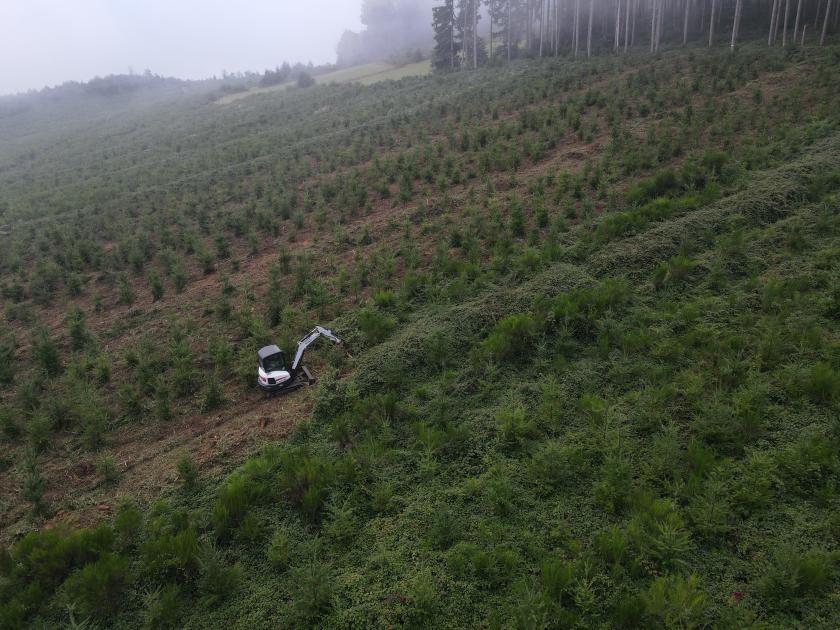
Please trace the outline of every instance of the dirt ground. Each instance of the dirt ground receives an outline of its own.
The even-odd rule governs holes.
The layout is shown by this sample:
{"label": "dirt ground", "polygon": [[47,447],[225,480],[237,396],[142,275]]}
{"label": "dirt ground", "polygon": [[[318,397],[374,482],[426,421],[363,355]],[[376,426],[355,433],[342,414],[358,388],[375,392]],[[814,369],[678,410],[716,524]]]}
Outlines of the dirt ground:
{"label": "dirt ground", "polygon": [[20,488],[15,475],[4,474],[0,480],[0,493],[7,506],[1,539],[4,543],[27,531],[36,524],[49,527],[63,522],[74,525],[89,525],[110,514],[125,497],[146,504],[177,483],[176,464],[187,455],[197,464],[202,477],[215,476],[230,471],[263,445],[286,438],[298,422],[307,417],[311,410],[311,390],[303,389],[283,397],[268,398],[260,392],[250,392],[228,402],[219,413],[208,415],[198,414],[180,417],[165,425],[155,421],[121,428],[108,434],[106,453],[114,459],[118,471],[114,483],[104,481],[96,471],[96,456],[74,449],[72,439],[65,437],[43,463],[42,474],[48,481],[44,497],[49,516],[41,522],[32,521],[28,504],[19,498]]}

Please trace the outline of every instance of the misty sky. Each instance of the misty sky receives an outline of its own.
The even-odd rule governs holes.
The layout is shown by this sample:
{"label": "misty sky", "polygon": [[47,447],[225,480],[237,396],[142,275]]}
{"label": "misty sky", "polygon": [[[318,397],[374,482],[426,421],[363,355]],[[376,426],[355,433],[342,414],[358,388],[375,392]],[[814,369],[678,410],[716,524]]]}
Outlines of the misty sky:
{"label": "misty sky", "polygon": [[158,74],[183,78],[203,78],[226,71],[260,70],[278,65],[284,60],[320,63],[335,61],[335,47],[344,29],[360,29],[360,0],[0,0],[0,95],[60,83],[67,80],[83,80],[112,73],[141,72],[147,68]]}

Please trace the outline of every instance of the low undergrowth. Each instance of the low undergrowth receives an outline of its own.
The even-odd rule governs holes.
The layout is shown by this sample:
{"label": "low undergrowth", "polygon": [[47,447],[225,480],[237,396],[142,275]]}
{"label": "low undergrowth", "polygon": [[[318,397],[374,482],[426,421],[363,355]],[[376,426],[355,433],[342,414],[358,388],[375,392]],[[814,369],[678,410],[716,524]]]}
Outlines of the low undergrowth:
{"label": "low undergrowth", "polygon": [[[834,627],[840,570],[840,342],[839,157],[836,110],[813,107],[810,121],[788,121],[790,104],[808,102],[802,92],[767,97],[748,119],[735,88],[804,54],[714,58],[683,50],[648,70],[596,64],[556,76],[523,63],[528,90],[505,97],[501,78],[486,95],[496,104],[463,111],[430,98],[429,113],[391,120],[406,145],[398,148],[379,127],[349,145],[329,144],[258,169],[173,203],[172,230],[156,242],[154,221],[107,252],[80,244],[62,265],[47,260],[37,273],[3,277],[10,329],[0,331],[1,438],[25,455],[20,492],[37,519],[50,512],[40,461],[53,455],[58,434],[80,452],[103,451],[112,428],[171,423],[187,409],[216,414],[253,381],[253,346],[270,342],[280,326],[285,348],[315,316],[347,337],[355,357],[325,353],[312,412],[283,444],[267,445],[229,476],[207,479],[188,456],[177,463],[178,488],[145,507],[124,499],[108,522],[89,529],[52,528],[29,531],[0,554],[0,627],[91,625],[198,628],[231,625],[310,627]],[[155,305],[187,290],[186,263],[194,281],[217,273],[195,317],[175,318],[124,346],[115,342],[154,320],[137,303],[136,278],[146,279]],[[249,218],[276,249],[267,276],[268,300],[232,280],[242,256],[261,254]],[[90,309],[69,308],[60,319],[68,334],[60,340],[31,316],[32,303],[47,309],[63,282],[73,297],[91,298]],[[106,307],[90,293],[93,282],[128,310],[112,328],[94,335],[90,325]],[[553,152],[565,139],[602,150],[572,173]],[[97,484],[116,485],[121,473],[107,450],[96,455]],[[289,253],[299,236],[328,240],[333,255],[319,261],[305,248]],[[824,74],[833,53],[824,52],[815,84],[827,104],[836,102],[836,88]],[[658,122],[642,143],[620,123],[635,114]],[[690,67],[696,85],[676,81],[661,99],[647,97],[661,81]],[[350,234],[351,220],[373,212],[373,194],[383,216]],[[45,249],[65,235],[33,231],[25,237]],[[23,245],[0,255],[0,264],[22,269]],[[588,81],[604,86],[547,103]],[[304,116],[300,138],[324,129]],[[340,109],[337,87],[316,95]],[[600,123],[609,127],[604,146],[594,144]],[[382,211],[402,209],[404,225]],[[34,366],[21,369],[22,344]],[[47,396],[46,377],[61,396]],[[768,118],[781,130],[771,139]],[[540,171],[525,177],[522,164]]]}
{"label": "low undergrowth", "polygon": [[[840,221],[835,188],[775,210],[774,221],[761,211],[735,222],[714,213],[725,199],[700,210],[695,225],[712,226],[715,235],[687,233],[681,252],[625,276],[601,277],[597,251],[574,267],[560,262],[535,276],[526,287],[554,287],[543,294],[493,289],[471,302],[412,320],[398,336],[362,355],[350,380],[322,379],[312,420],[300,426],[289,443],[268,448],[214,489],[189,478],[180,494],[142,513],[127,503],[111,524],[83,531],[46,530],[30,534],[4,554],[2,624],[12,628],[37,615],[55,618],[67,614],[128,625],[139,607],[150,624],[191,626],[273,618],[290,625],[557,627],[604,624],[614,627],[745,627],[756,624],[830,626],[835,611],[829,596],[840,575],[837,478],[840,474],[840,348],[833,305],[840,269],[836,246]],[[636,248],[656,248],[662,232],[652,229],[633,237]],[[459,355],[434,348],[454,330],[463,332],[448,348],[469,348]],[[832,144],[810,160],[836,160]],[[359,367],[377,364],[377,379]],[[176,602],[199,602],[202,613]],[[392,301],[378,297],[378,308],[391,308]],[[402,350],[392,355],[381,350],[390,344]]]}

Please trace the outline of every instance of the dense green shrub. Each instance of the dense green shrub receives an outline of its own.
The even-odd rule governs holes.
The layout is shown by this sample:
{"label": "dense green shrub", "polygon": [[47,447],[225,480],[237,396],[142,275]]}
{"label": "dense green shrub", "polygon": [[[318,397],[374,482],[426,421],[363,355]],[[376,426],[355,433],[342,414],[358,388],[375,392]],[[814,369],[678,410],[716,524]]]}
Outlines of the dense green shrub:
{"label": "dense green shrub", "polygon": [[313,561],[304,566],[293,571],[292,582],[296,586],[291,602],[296,624],[311,625],[332,608],[333,586],[329,568],[323,563]]}
{"label": "dense green shrub", "polygon": [[396,296],[393,291],[387,290],[379,290],[374,293],[373,298],[376,307],[382,309],[387,309],[395,305],[396,301]]}
{"label": "dense green shrub", "polygon": [[237,594],[242,578],[242,570],[239,564],[230,566],[226,564],[220,552],[214,547],[210,545],[204,545],[198,557],[198,563],[200,574],[198,584],[201,606],[212,607]]}
{"label": "dense green shrub", "polygon": [[253,545],[259,540],[263,538],[264,532],[263,523],[254,511],[248,511],[238,524],[235,534],[236,539],[243,543]]}
{"label": "dense green shrub", "polygon": [[324,458],[313,455],[309,456],[299,451],[293,451],[284,455],[281,465],[281,486],[289,500],[302,511],[305,516],[311,519],[317,518],[326,500],[335,475],[335,468],[332,462]]}
{"label": "dense green shrub", "polygon": [[395,501],[393,485],[388,482],[382,481],[375,484],[371,490],[370,505],[371,510],[377,514],[386,514],[392,511]]}
{"label": "dense green shrub", "polygon": [[104,443],[104,436],[107,426],[110,413],[99,398],[95,396],[91,396],[82,402],[79,412],[83,443],[90,450],[98,450]]}
{"label": "dense green shrub", "polygon": [[805,391],[814,403],[829,403],[834,400],[840,399],[840,370],[834,370],[831,366],[824,362],[818,362],[808,371],[803,380],[803,386]]}
{"label": "dense green shrub", "polygon": [[140,421],[144,414],[144,407],[140,392],[135,385],[128,383],[121,383],[118,389],[118,395],[126,416],[130,420],[136,422]]}
{"label": "dense green shrub", "polygon": [[445,508],[437,510],[433,513],[427,533],[427,539],[429,543],[434,549],[445,550],[449,548],[458,541],[461,534],[461,523],[459,518],[453,510]]}
{"label": "dense green shrub", "polygon": [[812,491],[816,488],[832,483],[832,478],[840,469],[840,460],[835,445],[824,436],[811,432],[806,432],[799,437],[790,445],[778,454],[777,460],[785,476],[787,485],[799,491]]}
{"label": "dense green shrub", "polygon": [[626,458],[620,455],[610,455],[605,460],[601,468],[600,477],[593,485],[593,494],[598,504],[605,510],[612,513],[620,513],[627,506],[633,486],[632,469]]}
{"label": "dense green shrub", "polygon": [[653,279],[654,287],[658,289],[668,286],[678,286],[686,281],[695,265],[694,261],[684,256],[679,255],[670,258],[667,262],[660,263],[654,270]]}
{"label": "dense green shrub", "polygon": [[564,597],[569,596],[575,575],[575,568],[573,562],[554,558],[545,560],[540,564],[540,581],[545,595],[553,601],[562,602]]}
{"label": "dense green shrub", "polygon": [[528,468],[529,475],[542,492],[550,492],[573,483],[578,477],[586,474],[589,466],[589,459],[582,447],[572,444],[564,444],[558,441],[546,441],[539,445],[532,455]]}
{"label": "dense green shrub", "polygon": [[117,481],[119,474],[116,461],[113,456],[105,454],[97,458],[95,465],[96,471],[105,483],[112,484]]}
{"label": "dense green shrub", "polygon": [[648,202],[633,210],[609,214],[602,219],[596,226],[592,236],[595,245],[602,245],[619,238],[642,231],[651,223],[659,222],[695,209],[713,200],[714,196],[711,192],[689,194],[675,199],[667,198],[658,198]]}
{"label": "dense green shrub", "polygon": [[407,614],[407,626],[414,628],[425,628],[431,624],[440,605],[440,599],[433,576],[427,570],[414,579],[409,592],[410,605]]}
{"label": "dense green shrub", "polygon": [[122,594],[129,582],[128,567],[128,561],[114,553],[107,553],[92,563],[86,565],[68,578],[62,587],[62,594],[64,598],[75,606],[80,615],[104,618],[114,613],[120,606]]}
{"label": "dense green shrub", "polygon": [[189,355],[181,355],[173,358],[173,366],[171,374],[171,382],[173,390],[176,396],[181,397],[191,394],[196,388],[197,375],[193,363],[193,358]]}
{"label": "dense green shrub", "polygon": [[113,527],[119,547],[124,549],[133,547],[137,542],[140,536],[143,522],[143,516],[139,509],[130,502],[125,502],[120,507],[114,518]]}
{"label": "dense green shrub", "polygon": [[199,473],[198,468],[193,459],[186,455],[178,461],[176,468],[177,474],[184,490],[190,490],[195,487]]}
{"label": "dense green shrub", "polygon": [[307,88],[313,86],[315,83],[315,79],[307,72],[303,71],[298,75],[297,82],[298,87],[303,88]]}
{"label": "dense green shrub", "polygon": [[497,435],[501,445],[505,448],[513,448],[521,446],[525,442],[534,438],[539,433],[533,420],[526,417],[526,412],[523,407],[503,408],[497,413],[496,420]]}
{"label": "dense green shrub", "polygon": [[763,575],[757,582],[757,588],[767,606],[783,610],[790,610],[798,605],[798,600],[809,595],[813,595],[825,590],[829,585],[835,572],[834,564],[837,560],[823,550],[812,550],[803,554],[788,545],[782,545],[776,550]]}
{"label": "dense green shrub", "polygon": [[662,171],[652,178],[638,182],[628,191],[627,196],[628,201],[635,204],[639,204],[675,191],[679,188],[680,183],[674,171],[669,169]]}
{"label": "dense green shrub", "polygon": [[25,464],[21,496],[27,501],[31,503],[36,513],[43,511],[44,506],[43,501],[43,497],[46,486],[46,480],[42,475],[37,460],[32,459]]}
{"label": "dense green shrub", "polygon": [[177,528],[173,531],[165,531],[158,533],[151,533],[141,545],[139,549],[145,571],[158,580],[175,579],[181,579],[193,575],[198,567],[200,544],[197,531],[187,523],[186,526]]}
{"label": "dense green shrub", "polygon": [[607,565],[614,567],[620,567],[625,561],[628,555],[628,543],[626,535],[619,527],[615,525],[597,533],[593,539],[594,545],[599,555]]}
{"label": "dense green shrub", "polygon": [[815,177],[810,181],[808,189],[808,198],[814,201],[821,200],[829,194],[840,189],[840,169],[836,169],[832,171],[817,173]]}
{"label": "dense green shrub", "polygon": [[11,441],[16,440],[20,436],[22,429],[20,421],[16,410],[10,406],[2,405],[0,408],[0,433],[5,441]]}
{"label": "dense green shrub", "polygon": [[273,534],[266,549],[266,558],[272,567],[279,571],[283,571],[289,566],[292,555],[292,541],[288,531],[284,528],[278,528]]}
{"label": "dense green shrub", "polygon": [[158,589],[148,593],[145,599],[145,608],[143,622],[143,627],[149,630],[164,630],[177,627],[181,614],[181,603],[183,596],[179,587],[175,584],[171,584],[162,589]]}
{"label": "dense green shrub", "polygon": [[54,423],[51,417],[44,413],[38,413],[27,422],[24,428],[29,445],[35,453],[41,453],[49,448],[52,442],[54,427]]}
{"label": "dense green shrub", "polygon": [[160,276],[154,272],[150,274],[148,281],[153,302],[156,302],[162,299],[164,294],[164,286]]}
{"label": "dense green shrub", "polygon": [[769,453],[759,452],[752,452],[743,461],[734,475],[731,499],[734,508],[743,515],[747,515],[767,507],[770,503],[775,494],[777,486],[781,483],[779,476],[778,463]]}
{"label": "dense green shrub", "polygon": [[611,612],[610,617],[611,622],[618,628],[637,628],[644,627],[643,623],[647,612],[647,606],[645,598],[641,595],[637,594],[628,594],[620,597]]}
{"label": "dense green shrub", "polygon": [[155,416],[160,423],[167,423],[173,418],[170,389],[167,383],[159,383],[155,389],[154,404],[154,410]]}
{"label": "dense green shrub", "polygon": [[631,294],[626,282],[621,280],[607,279],[596,286],[588,289],[582,289],[560,294],[553,302],[551,314],[555,322],[561,324],[577,337],[584,339],[591,337],[601,319],[611,312],[619,310],[629,302]]}
{"label": "dense green shrub", "polygon": [[662,569],[669,571],[683,569],[687,564],[687,556],[692,547],[690,537],[680,514],[673,503],[666,499],[655,499],[641,495],[635,498],[635,510],[628,526],[628,532],[630,539],[642,555]]}
{"label": "dense green shrub", "polygon": [[91,342],[91,336],[85,321],[85,313],[79,308],[73,308],[67,314],[66,323],[67,321],[67,331],[70,336],[70,340],[74,350],[81,350]]}
{"label": "dense green shrub", "polygon": [[79,530],[71,532],[63,528],[57,528],[30,532],[9,550],[9,562],[3,570],[9,585],[20,597],[16,600],[6,600],[4,614],[16,618],[23,618],[40,608],[75,569],[94,566],[102,557],[109,556],[108,560],[85,572],[76,572],[75,579],[68,588],[68,595],[83,600],[80,606],[89,606],[88,615],[103,612],[108,603],[97,602],[98,593],[107,592],[117,596],[125,582],[126,574],[123,563],[110,553],[114,543],[114,535],[111,527],[101,526],[95,529]]}
{"label": "dense green shrub", "polygon": [[708,599],[701,587],[699,578],[694,574],[687,577],[666,575],[655,579],[651,584],[644,596],[645,603],[649,617],[652,622],[662,627],[687,629],[700,628],[706,626],[705,617],[708,606]]}
{"label": "dense green shrub", "polygon": [[248,512],[250,508],[260,500],[266,493],[266,489],[263,483],[240,472],[233,474],[219,490],[213,512],[213,522],[218,536],[223,536],[238,525]]}
{"label": "dense green shrub", "polygon": [[36,364],[49,376],[54,377],[61,373],[63,369],[62,361],[55,341],[50,337],[45,329],[41,328],[32,333],[32,350]]}
{"label": "dense green shrub", "polygon": [[171,270],[171,277],[174,288],[175,286],[176,293],[181,294],[186,287],[187,281],[187,275],[182,262],[176,261]]}
{"label": "dense green shrub", "polygon": [[393,329],[396,323],[393,317],[387,315],[372,309],[361,309],[357,314],[357,322],[366,344],[371,345],[381,342],[388,336]]}
{"label": "dense green shrub", "polygon": [[492,357],[497,360],[517,362],[523,362],[530,358],[530,354],[538,331],[537,324],[533,317],[527,314],[517,314],[505,318],[498,322],[482,344],[483,349]]}
{"label": "dense green shrub", "polygon": [[16,369],[16,356],[17,344],[15,340],[11,335],[5,334],[0,334],[0,384],[11,384],[14,380]]}
{"label": "dense green shrub", "polygon": [[726,476],[732,472],[723,467],[715,470],[704,483],[701,490],[693,496],[687,510],[687,515],[693,526],[693,530],[710,542],[719,541],[732,529],[733,513],[730,503],[730,489]]}
{"label": "dense green shrub", "polygon": [[135,295],[133,287],[127,275],[125,274],[120,274],[118,281],[118,304],[131,306],[135,300]]}
{"label": "dense green shrub", "polygon": [[215,410],[222,406],[225,402],[225,398],[223,390],[217,374],[214,372],[207,380],[203,399],[201,407],[202,412],[207,413]]}

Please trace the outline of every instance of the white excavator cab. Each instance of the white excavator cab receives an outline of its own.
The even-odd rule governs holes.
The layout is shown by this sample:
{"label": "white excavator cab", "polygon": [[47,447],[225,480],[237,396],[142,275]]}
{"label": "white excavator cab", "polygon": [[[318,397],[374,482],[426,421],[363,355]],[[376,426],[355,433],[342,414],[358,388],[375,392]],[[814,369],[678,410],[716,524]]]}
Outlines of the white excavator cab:
{"label": "white excavator cab", "polygon": [[267,391],[275,390],[286,384],[290,380],[291,375],[287,368],[284,353],[277,345],[271,345],[261,348],[258,352],[258,383],[261,388]]}

